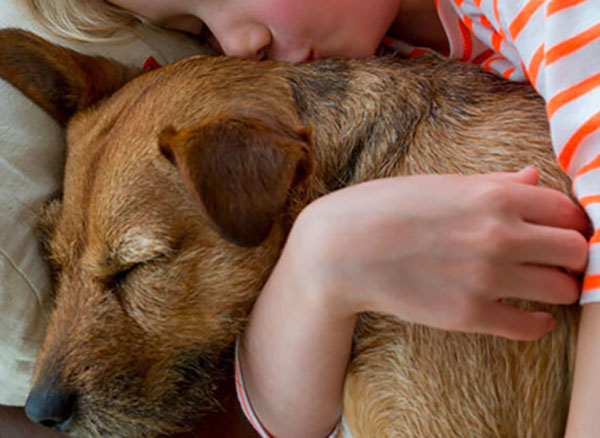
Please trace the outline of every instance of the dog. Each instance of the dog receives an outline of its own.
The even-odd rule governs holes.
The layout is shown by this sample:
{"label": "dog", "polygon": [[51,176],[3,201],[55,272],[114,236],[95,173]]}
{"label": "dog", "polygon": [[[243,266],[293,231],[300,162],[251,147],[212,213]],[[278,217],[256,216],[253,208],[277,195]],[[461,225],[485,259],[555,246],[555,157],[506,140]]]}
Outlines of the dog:
{"label": "dog", "polygon": [[[191,418],[216,408],[215,391],[231,371],[231,346],[245,325],[248,313],[277,260],[295,218],[306,205],[327,193],[374,178],[420,174],[515,171],[532,162],[539,166],[542,184],[569,193],[569,182],[553,156],[543,102],[529,86],[505,82],[474,67],[431,56],[409,59],[388,56],[358,60],[326,59],[295,66],[269,61],[258,62],[219,57],[194,57],[144,73],[103,58],[85,56],[17,30],[0,31],[0,73],[66,127],[67,153],[63,195],[46,208],[40,226],[54,281],[55,299],[45,341],[40,351],[26,411],[41,424],[85,437],[150,437],[186,428]],[[446,332],[400,321],[389,316],[370,313],[360,315],[343,399],[347,430],[355,437],[559,437],[564,433],[572,377],[578,306],[537,306],[552,311],[557,328],[537,342],[524,343],[489,336]]]}

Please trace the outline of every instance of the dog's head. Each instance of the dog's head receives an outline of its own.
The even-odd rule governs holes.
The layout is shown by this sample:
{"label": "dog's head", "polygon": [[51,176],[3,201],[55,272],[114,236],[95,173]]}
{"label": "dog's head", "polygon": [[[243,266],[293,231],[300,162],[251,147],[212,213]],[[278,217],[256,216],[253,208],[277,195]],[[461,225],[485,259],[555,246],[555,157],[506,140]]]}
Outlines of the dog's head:
{"label": "dog's head", "polygon": [[[247,314],[277,258],[291,220],[286,214],[291,192],[300,192],[311,169],[310,132],[299,124],[292,99],[280,79],[255,75],[258,65],[217,58],[188,60],[144,75],[109,60],[81,55],[22,32],[8,30],[0,32],[0,75],[22,90],[67,128],[68,153],[62,197],[46,207],[41,226],[54,281],[54,306],[34,377],[34,386],[27,404],[28,415],[42,424],[78,435],[97,437],[145,437],[175,430],[215,405],[214,388],[228,358],[224,354],[242,329]],[[271,96],[262,96],[260,89],[271,89]],[[280,111],[275,115],[268,109],[274,105]]]}

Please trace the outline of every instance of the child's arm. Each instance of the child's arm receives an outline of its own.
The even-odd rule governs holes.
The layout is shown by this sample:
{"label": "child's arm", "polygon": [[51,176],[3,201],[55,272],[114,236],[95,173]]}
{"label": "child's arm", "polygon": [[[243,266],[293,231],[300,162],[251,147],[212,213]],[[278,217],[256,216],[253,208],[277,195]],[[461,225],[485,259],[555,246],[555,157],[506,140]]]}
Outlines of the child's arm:
{"label": "child's arm", "polygon": [[600,420],[598,400],[600,389],[600,303],[590,303],[583,307],[579,332],[576,359],[575,375],[567,428],[566,438],[592,438],[597,436],[600,429]]}
{"label": "child's arm", "polygon": [[552,328],[552,317],[546,313],[528,313],[500,303],[504,297],[555,303],[573,303],[580,293],[577,280],[560,269],[581,272],[586,263],[587,244],[581,233],[587,229],[587,218],[564,194],[537,186],[537,171],[530,168],[515,174],[420,176],[379,180],[358,185],[331,194],[310,205],[296,221],[280,260],[256,304],[240,348],[241,370],[252,406],[265,428],[279,438],[322,438],[333,428],[341,412],[342,387],[350,351],[353,326],[358,312],[368,310],[392,314],[402,319],[445,329],[489,333],[524,340],[537,339]]}
{"label": "child's arm", "polygon": [[324,290],[302,290],[310,283],[310,273],[306,272],[307,285],[297,279],[299,272],[290,272],[301,267],[302,261],[294,258],[293,245],[290,245],[260,296],[251,315],[251,321],[239,345],[240,369],[252,407],[262,424],[270,433],[279,438],[324,438],[332,431],[340,419],[343,382],[350,352],[356,313],[349,308],[343,307],[343,301],[335,299],[334,294]]}

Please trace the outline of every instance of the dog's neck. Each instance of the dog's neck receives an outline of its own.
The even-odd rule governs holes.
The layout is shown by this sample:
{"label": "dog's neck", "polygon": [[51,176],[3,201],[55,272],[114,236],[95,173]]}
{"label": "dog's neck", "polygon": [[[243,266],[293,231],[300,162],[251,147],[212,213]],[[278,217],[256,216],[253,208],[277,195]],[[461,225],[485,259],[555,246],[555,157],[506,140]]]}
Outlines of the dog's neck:
{"label": "dog's neck", "polygon": [[[413,74],[402,75],[402,71],[411,69],[410,64],[403,64],[400,59],[390,58],[387,64],[378,58],[372,65],[369,61],[335,60],[315,62],[292,68],[290,75],[291,88],[301,123],[312,128],[315,167],[314,174],[314,192],[309,197],[317,197],[332,191],[377,177],[397,175],[404,162],[419,123],[429,116],[431,103],[423,99],[423,93],[418,94],[413,91],[421,88],[418,83],[421,79]],[[382,68],[386,64],[388,68],[387,74],[382,74]]]}

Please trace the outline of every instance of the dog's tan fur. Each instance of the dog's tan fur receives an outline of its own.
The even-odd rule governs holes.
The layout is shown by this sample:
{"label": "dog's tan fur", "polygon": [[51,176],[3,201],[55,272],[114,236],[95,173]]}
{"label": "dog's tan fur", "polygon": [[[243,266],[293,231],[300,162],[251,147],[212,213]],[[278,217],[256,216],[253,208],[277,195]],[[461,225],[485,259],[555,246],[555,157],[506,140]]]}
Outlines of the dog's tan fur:
{"label": "dog's tan fur", "polygon": [[[0,72],[60,120],[70,119],[67,132],[68,154],[62,200],[47,209],[43,227],[56,281],[55,306],[35,375],[36,386],[51,380],[76,391],[79,398],[73,432],[94,436],[149,436],[183,427],[189,416],[214,406],[213,389],[228,368],[230,347],[277,258],[296,215],[311,201],[331,191],[373,178],[424,173],[474,173],[515,170],[534,162],[540,169],[543,184],[568,192],[569,183],[554,161],[543,104],[528,87],[510,84],[472,68],[431,57],[405,61],[390,57],[354,61],[326,60],[299,66],[241,61],[225,58],[191,58],[140,76],[124,85],[133,72],[56,47],[47,57],[48,43],[23,33],[7,31],[0,34]],[[563,431],[569,399],[577,310],[565,307],[553,308],[558,328],[538,342],[522,343],[486,336],[447,333],[368,313],[360,317],[345,393],[345,413],[354,437],[560,437]],[[96,61],[110,81],[67,110],[49,97],[52,89],[77,95],[83,91],[68,84],[82,84]],[[57,81],[35,82],[36,71]],[[502,202],[492,190],[485,201]],[[63,69],[64,64],[87,67]]]}

